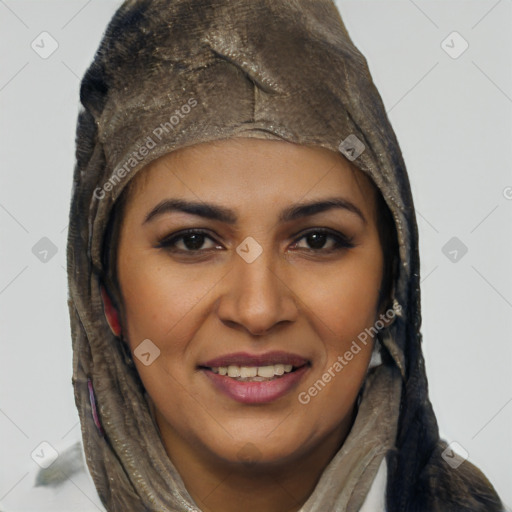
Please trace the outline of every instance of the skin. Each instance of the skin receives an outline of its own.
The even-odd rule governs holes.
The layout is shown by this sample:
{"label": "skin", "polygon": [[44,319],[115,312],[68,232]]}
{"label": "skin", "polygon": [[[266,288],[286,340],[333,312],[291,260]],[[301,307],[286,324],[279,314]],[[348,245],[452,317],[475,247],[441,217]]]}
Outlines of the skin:
{"label": "skin", "polygon": [[[279,141],[242,138],[184,148],[152,162],[136,178],[126,204],[118,248],[118,276],[123,302],[122,311],[116,311],[104,293],[105,313],[113,330],[121,331],[132,352],[146,338],[160,348],[160,356],[147,367],[135,356],[134,362],[153,404],[164,445],[193,499],[204,512],[258,511],[279,512],[298,510],[310,496],[323,470],[343,443],[353,423],[356,397],[364,380],[374,344],[370,342],[307,404],[299,403],[298,394],[309,389],[351,345],[360,333],[374,324],[380,313],[377,309],[379,287],[382,279],[383,257],[376,224],[376,188],[367,177],[341,155],[324,148],[301,146]],[[272,403],[253,405],[239,403],[216,390],[197,365],[215,357],[234,352],[264,353],[275,349],[297,353],[312,363],[297,388]],[[233,210],[238,220],[234,225],[178,211],[163,213],[144,223],[149,212],[163,200],[171,198],[212,203]],[[317,201],[329,197],[343,198],[359,209],[364,219],[349,209],[334,208],[286,222],[277,220],[281,210],[299,203]],[[248,264],[235,250],[250,235],[264,249],[260,257]],[[183,229],[205,229],[207,236],[177,238],[174,247],[159,247],[159,243]],[[336,249],[336,240],[330,236],[319,240],[321,227],[349,238],[353,246]],[[317,237],[306,236],[305,231],[316,232]]]}

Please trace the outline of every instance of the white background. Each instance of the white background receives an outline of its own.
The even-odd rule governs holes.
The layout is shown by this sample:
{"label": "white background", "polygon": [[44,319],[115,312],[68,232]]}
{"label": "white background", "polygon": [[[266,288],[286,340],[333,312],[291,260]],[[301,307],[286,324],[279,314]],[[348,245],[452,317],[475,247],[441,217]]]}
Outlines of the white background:
{"label": "white background", "polygon": [[[411,180],[420,233],[424,350],[431,397],[443,437],[459,443],[495,486],[506,503],[512,504],[512,222],[512,75],[512,0],[466,1],[357,1],[337,2],[352,39],[366,57],[401,146]],[[1,348],[0,367],[0,511],[102,511],[88,474],[81,473],[57,488],[33,488],[38,467],[29,455],[44,440],[60,451],[81,438],[71,385],[72,359],[68,311],[65,249],[72,178],[79,81],[98,47],[104,29],[120,2],[111,0],[51,1],[0,0],[0,166],[0,224],[1,228],[0,279]],[[467,50],[455,60],[446,53],[440,44],[455,30],[470,44]],[[58,49],[45,60],[30,47],[44,30],[58,42]],[[44,264],[32,252],[32,247],[45,236],[56,246],[57,253]],[[441,250],[455,236],[468,248],[468,252],[453,263]],[[453,53],[462,47],[462,40],[447,39]]]}

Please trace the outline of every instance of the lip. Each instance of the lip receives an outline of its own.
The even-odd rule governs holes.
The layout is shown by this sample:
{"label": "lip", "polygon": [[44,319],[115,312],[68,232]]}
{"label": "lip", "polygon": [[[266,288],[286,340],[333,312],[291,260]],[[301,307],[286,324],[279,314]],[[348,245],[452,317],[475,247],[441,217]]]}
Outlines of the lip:
{"label": "lip", "polygon": [[219,367],[226,367],[231,365],[242,366],[267,366],[277,364],[290,364],[295,367],[300,367],[309,363],[308,360],[296,354],[280,351],[273,351],[261,354],[250,354],[245,352],[241,352],[224,355],[207,361],[198,365],[200,367],[206,367],[210,368]]}
{"label": "lip", "polygon": [[249,404],[260,404],[272,402],[284,396],[297,387],[299,382],[309,370],[311,364],[305,364],[298,369],[269,381],[239,381],[227,376],[222,376],[213,372],[207,368],[201,368],[202,373],[208,378],[215,388],[232,399],[240,403]]}

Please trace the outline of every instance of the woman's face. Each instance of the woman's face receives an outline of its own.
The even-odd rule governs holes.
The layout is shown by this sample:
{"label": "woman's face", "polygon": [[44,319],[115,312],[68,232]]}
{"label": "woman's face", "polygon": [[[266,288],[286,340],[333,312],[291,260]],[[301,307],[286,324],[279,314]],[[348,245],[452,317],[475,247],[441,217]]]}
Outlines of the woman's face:
{"label": "woman's face", "polygon": [[[365,376],[373,346],[371,340],[364,345],[357,337],[376,322],[378,294],[382,277],[383,257],[376,222],[376,191],[369,179],[335,152],[283,142],[245,138],[186,148],[153,161],[136,179],[136,186],[126,205],[118,248],[118,277],[124,304],[122,324],[141,379],[155,406],[158,424],[168,453],[186,451],[200,458],[227,463],[254,460],[275,464],[290,463],[329,441],[338,448],[351,425],[355,401]],[[237,380],[240,373],[246,376],[263,375],[245,382]]]}

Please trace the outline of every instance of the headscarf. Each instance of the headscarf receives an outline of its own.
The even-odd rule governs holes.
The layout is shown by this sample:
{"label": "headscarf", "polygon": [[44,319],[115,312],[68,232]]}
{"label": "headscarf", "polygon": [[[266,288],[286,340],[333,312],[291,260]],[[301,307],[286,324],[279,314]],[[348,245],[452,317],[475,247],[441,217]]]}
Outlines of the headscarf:
{"label": "headscarf", "polygon": [[365,59],[352,42],[332,0],[126,0],[116,12],[81,83],[80,98],[83,106],[77,125],[76,154],[67,251],[70,315],[73,343],[73,385],[80,418],[87,463],[101,499],[109,511],[199,511],[164,448],[136,370],[127,363],[127,355],[105,321],[99,283],[107,274],[102,257],[105,234],[113,208],[129,181],[151,161],[174,150],[199,143],[236,137],[275,139],[339,151],[374,181],[391,212],[396,227],[399,263],[392,294],[402,313],[378,338],[382,363],[370,368],[360,394],[356,419],[343,445],[325,469],[312,495],[302,507],[301,512],[358,511],[382,462],[386,461],[388,474],[386,499],[388,511],[501,511],[499,499],[485,477],[466,460],[455,472],[440,456],[447,445],[441,441],[428,395],[421,340],[418,234],[410,186],[402,154]]}

